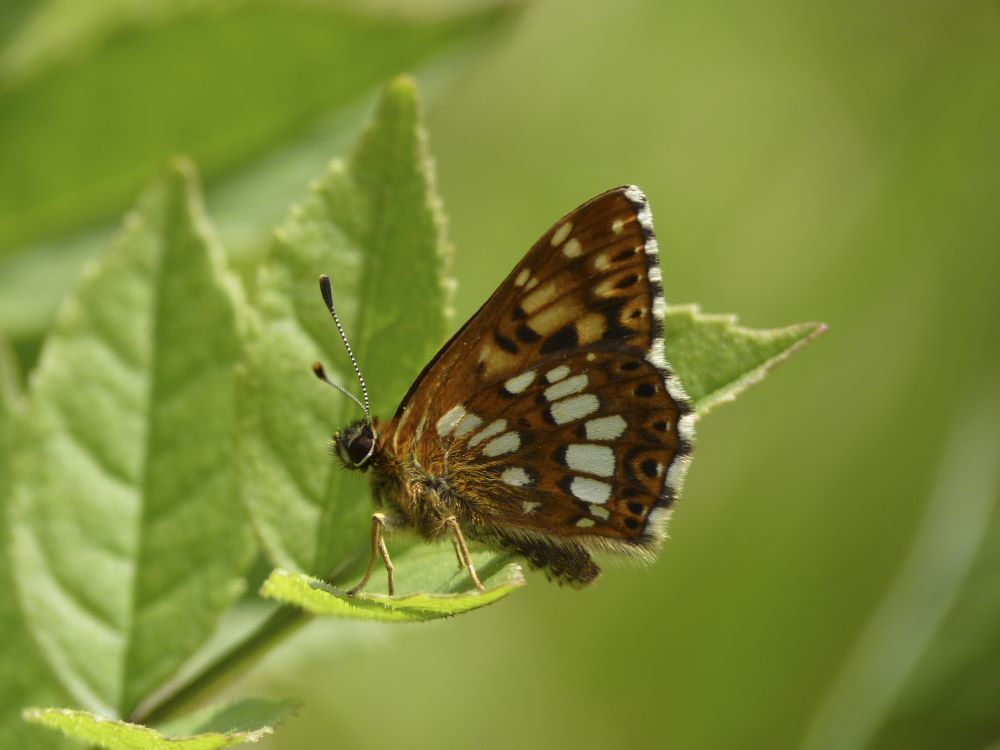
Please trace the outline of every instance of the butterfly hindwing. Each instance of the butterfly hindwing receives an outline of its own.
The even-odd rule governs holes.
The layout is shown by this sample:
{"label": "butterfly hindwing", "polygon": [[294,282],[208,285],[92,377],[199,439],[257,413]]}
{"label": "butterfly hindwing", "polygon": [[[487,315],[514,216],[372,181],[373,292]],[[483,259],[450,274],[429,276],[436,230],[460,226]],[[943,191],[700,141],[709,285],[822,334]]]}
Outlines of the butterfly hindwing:
{"label": "butterfly hindwing", "polygon": [[[517,394],[506,392],[511,380],[480,392],[468,400],[468,410],[449,435],[450,477],[458,495],[490,494],[492,511],[501,525],[584,543],[588,546],[640,552],[653,546],[662,537],[664,516],[678,490],[689,447],[677,427],[685,412],[667,391],[661,373],[636,350],[630,353],[619,351],[589,351],[540,362],[527,386],[525,376],[515,382]],[[507,402],[499,418],[480,422],[477,415],[489,412],[498,398]]]}

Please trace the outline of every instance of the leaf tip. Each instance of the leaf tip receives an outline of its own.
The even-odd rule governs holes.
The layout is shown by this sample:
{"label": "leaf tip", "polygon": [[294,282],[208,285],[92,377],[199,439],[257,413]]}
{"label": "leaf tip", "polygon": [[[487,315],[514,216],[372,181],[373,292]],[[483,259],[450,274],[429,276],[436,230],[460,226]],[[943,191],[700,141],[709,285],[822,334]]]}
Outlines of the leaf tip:
{"label": "leaf tip", "polygon": [[404,74],[391,79],[386,85],[381,94],[377,108],[377,113],[374,119],[375,123],[384,123],[396,121],[410,124],[420,130],[420,97],[416,80],[410,74]]}
{"label": "leaf tip", "polygon": [[414,99],[418,97],[418,90],[415,78],[410,73],[404,73],[390,80],[386,87],[385,92],[392,95]]}
{"label": "leaf tip", "polygon": [[810,343],[820,336],[828,331],[828,325],[823,322],[809,322],[798,325],[798,329],[805,332],[800,339],[789,347],[787,354],[789,356],[801,348]]}
{"label": "leaf tip", "polygon": [[179,154],[168,158],[164,164],[162,171],[163,178],[171,184],[186,187],[196,187],[199,183],[199,175],[196,164],[190,156]]}

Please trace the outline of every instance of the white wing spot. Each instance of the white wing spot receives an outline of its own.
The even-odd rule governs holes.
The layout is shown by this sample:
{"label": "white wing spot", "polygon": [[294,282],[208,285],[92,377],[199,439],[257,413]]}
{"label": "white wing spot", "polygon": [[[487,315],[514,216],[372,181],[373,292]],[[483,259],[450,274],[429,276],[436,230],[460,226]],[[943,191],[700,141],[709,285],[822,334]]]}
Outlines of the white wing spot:
{"label": "white wing spot", "polygon": [[517,276],[514,282],[516,286],[523,286],[528,280],[531,276],[531,272],[529,268],[524,268]]}
{"label": "white wing spot", "polygon": [[608,520],[610,516],[610,511],[606,507],[602,506],[592,506],[590,509],[590,513],[594,516],[603,520]]}
{"label": "white wing spot", "polygon": [[454,437],[459,438],[478,428],[482,423],[482,419],[476,415],[468,412],[458,423],[454,431]]}
{"label": "white wing spot", "polygon": [[523,468],[519,467],[513,467],[505,470],[500,474],[501,481],[508,485],[517,487],[527,485],[531,483],[531,478]]}
{"label": "white wing spot", "polygon": [[460,404],[454,407],[444,414],[436,423],[436,428],[439,436],[444,437],[449,434],[466,414],[464,406]]}
{"label": "white wing spot", "polygon": [[686,473],[689,466],[689,460],[685,457],[679,457],[673,461],[667,472],[666,483],[669,487],[680,488],[683,484]]}
{"label": "white wing spot", "polygon": [[649,255],[658,255],[658,244],[656,239],[651,237],[646,241],[645,246],[645,253]]}
{"label": "white wing spot", "polygon": [[595,526],[595,522],[593,519],[584,517],[579,520],[576,524],[577,527],[583,528],[587,528]]}
{"label": "white wing spot", "polygon": [[624,227],[624,223],[622,219],[618,218],[612,222],[612,230],[616,236],[622,233]]}
{"label": "white wing spot", "polygon": [[648,231],[652,231],[653,229],[651,211],[648,205],[645,205],[638,211],[637,218],[641,226]]}
{"label": "white wing spot", "polygon": [[554,404],[549,409],[551,417],[556,424],[560,425],[584,418],[597,411],[601,404],[595,395],[588,393],[565,399]]}
{"label": "white wing spot", "polygon": [[[662,337],[653,341],[646,354],[646,360],[661,370],[667,369],[667,365],[664,352],[664,343]],[[671,391],[672,383],[676,379],[669,376],[666,380],[666,386],[672,397],[675,394]]]}
{"label": "white wing spot", "polygon": [[585,435],[588,440],[613,440],[618,438],[623,434],[627,427],[627,423],[623,417],[619,415],[614,415],[591,420],[585,423]]}
{"label": "white wing spot", "polygon": [[556,229],[551,238],[551,246],[557,246],[565,241],[571,231],[573,226],[571,222],[565,222]]}
{"label": "white wing spot", "polygon": [[659,540],[665,536],[667,523],[670,515],[670,509],[661,507],[652,510],[648,516],[644,532],[644,536],[649,536]]}
{"label": "white wing spot", "polygon": [[588,376],[585,374],[580,374],[561,381],[545,389],[544,394],[547,400],[551,401],[555,401],[564,397],[581,392],[588,384]]}
{"label": "white wing spot", "polygon": [[[679,380],[674,375],[669,375],[665,377],[664,382],[667,392],[675,401],[684,402],[688,400],[687,396]],[[680,420],[681,424],[678,425],[679,431],[682,437],[689,437],[684,434],[685,429],[693,432],[693,426],[694,414],[688,414]],[[683,424],[688,417],[691,418],[689,424]],[[660,350],[662,357],[662,344]],[[647,354],[647,359],[649,358],[649,354]]]}
{"label": "white wing spot", "polygon": [[642,191],[637,186],[631,185],[625,189],[625,197],[634,204],[640,206],[646,204],[646,198]]}
{"label": "white wing spot", "polygon": [[580,243],[575,237],[566,242],[563,248],[563,251],[566,257],[573,258],[580,256],[582,253],[582,247]]}
{"label": "white wing spot", "polygon": [[519,433],[512,431],[503,434],[487,443],[483,449],[483,454],[489,457],[494,457],[517,451],[520,447],[521,443]]}
{"label": "white wing spot", "polygon": [[506,381],[504,387],[507,392],[513,394],[518,394],[522,392],[535,380],[536,373],[530,370],[511,378]]}
{"label": "white wing spot", "polygon": [[576,471],[584,472],[600,476],[608,477],[613,476],[615,468],[615,459],[613,449],[607,446],[586,444],[572,444],[567,447],[565,459],[568,467]]}
{"label": "white wing spot", "polygon": [[[491,423],[485,428],[472,437],[468,443],[470,447],[476,446],[483,441],[496,435],[504,431],[507,427],[507,419],[499,419]],[[458,436],[458,431],[455,435]]]}
{"label": "white wing spot", "polygon": [[570,372],[570,368],[565,365],[561,365],[548,371],[545,377],[549,383],[554,383],[566,377]]}
{"label": "white wing spot", "polygon": [[[652,232],[653,228],[651,212],[646,197],[639,188],[630,185],[625,191],[625,196],[637,209],[637,219],[642,227],[648,232]],[[649,252],[648,244],[647,246],[647,252]]]}
{"label": "white wing spot", "polygon": [[685,440],[689,442],[693,440],[694,436],[694,427],[695,417],[693,412],[682,417],[679,421],[677,427],[679,435]]}
{"label": "white wing spot", "polygon": [[658,283],[662,282],[662,274],[661,270],[658,266],[654,266],[649,269],[647,275],[650,281]]}
{"label": "white wing spot", "polygon": [[587,361],[592,362],[596,360],[596,355],[592,352],[588,352],[587,356],[586,357]]}
{"label": "white wing spot", "polygon": [[540,506],[541,508],[541,503],[536,501],[522,501],[522,508],[526,514],[533,514]]}
{"label": "white wing spot", "polygon": [[592,479],[583,477],[574,477],[570,485],[570,490],[573,495],[579,499],[592,504],[603,504],[610,498],[612,487],[610,484]]}

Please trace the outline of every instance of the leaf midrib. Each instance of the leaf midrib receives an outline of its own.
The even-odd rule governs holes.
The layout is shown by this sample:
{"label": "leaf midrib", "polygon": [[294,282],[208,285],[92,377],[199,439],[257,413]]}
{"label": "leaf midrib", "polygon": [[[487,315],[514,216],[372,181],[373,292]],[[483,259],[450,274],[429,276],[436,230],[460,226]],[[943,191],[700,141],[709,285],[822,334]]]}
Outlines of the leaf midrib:
{"label": "leaf midrib", "polygon": [[164,268],[168,266],[167,255],[175,245],[178,232],[177,221],[184,222],[187,217],[180,215],[177,196],[172,185],[164,187],[167,194],[166,205],[160,217],[161,226],[157,227],[157,233],[162,239],[157,248],[158,252],[150,271],[155,281],[152,292],[151,308],[154,314],[150,323],[152,344],[149,361],[149,370],[143,414],[147,415],[145,437],[137,486],[140,493],[138,497],[139,507],[136,517],[136,541],[134,563],[131,567],[127,619],[120,669],[119,695],[116,703],[120,717],[127,717],[135,707],[127,704],[129,673],[136,633],[137,609],[135,604],[139,597],[140,567],[144,560],[143,554],[146,538],[144,531],[150,494],[150,470],[151,458],[154,454],[154,425],[159,413],[157,407],[160,403],[161,369],[158,365],[162,358],[160,328],[163,317],[161,305],[165,280]]}

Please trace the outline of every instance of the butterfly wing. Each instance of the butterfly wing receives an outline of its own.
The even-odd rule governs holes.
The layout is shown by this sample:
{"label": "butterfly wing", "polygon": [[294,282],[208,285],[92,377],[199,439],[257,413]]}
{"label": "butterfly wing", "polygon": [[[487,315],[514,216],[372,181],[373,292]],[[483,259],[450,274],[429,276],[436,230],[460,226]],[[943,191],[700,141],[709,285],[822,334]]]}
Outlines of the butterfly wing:
{"label": "butterfly wing", "polygon": [[656,242],[646,196],[631,185],[606,192],[574,210],[544,234],[487,301],[420,374],[383,435],[396,456],[411,458],[431,474],[442,476],[457,496],[475,505],[483,526],[628,551],[650,550],[663,536],[667,511],[678,494],[693,440],[693,414],[681,387],[669,369],[663,354],[664,303]]}

